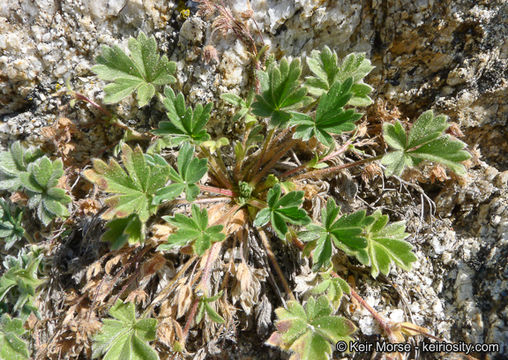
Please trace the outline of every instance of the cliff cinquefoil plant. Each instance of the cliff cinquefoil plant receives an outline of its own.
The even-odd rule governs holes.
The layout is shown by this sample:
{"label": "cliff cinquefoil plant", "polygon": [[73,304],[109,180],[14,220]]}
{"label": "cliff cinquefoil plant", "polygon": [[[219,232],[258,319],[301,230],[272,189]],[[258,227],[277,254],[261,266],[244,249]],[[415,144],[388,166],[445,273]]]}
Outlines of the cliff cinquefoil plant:
{"label": "cliff cinquefoil plant", "polygon": [[[222,99],[238,108],[233,118],[243,130],[242,135],[228,141],[214,140],[206,129],[214,104],[187,106],[184,95],[166,86],[158,98],[166,110],[167,118],[160,121],[148,150],[123,144],[121,164],[112,158],[109,163],[96,159],[84,177],[112,196],[105,200],[107,207],[101,218],[109,221],[103,239],[109,241],[113,249],[144,242],[148,227],[162,219],[171,225],[167,240],[155,248],[162,253],[177,251],[192,255],[168,286],[180,286],[178,304],[189,312],[183,329],[176,325],[179,340],[172,334],[172,351],[183,351],[192,324],[202,324],[206,312],[212,323],[230,326],[231,317],[228,310],[209,306],[212,301],[228,302],[227,292],[215,291],[218,295],[207,297],[214,290],[227,288],[229,276],[211,275],[213,264],[219,257],[224,246],[235,246],[236,242],[223,241],[248,229],[258,235],[289,299],[285,306],[277,309],[276,330],[267,342],[294,353],[301,360],[328,359],[336,341],[351,341],[356,328],[351,321],[336,314],[343,294],[360,298],[336,272],[331,258],[339,251],[355,258],[369,270],[374,278],[381,274],[388,275],[394,266],[408,271],[416,260],[403,221],[389,222],[389,218],[378,210],[370,214],[365,209],[345,214],[330,196],[318,220],[311,217],[308,207],[304,207],[305,193],[301,190],[308,179],[322,180],[344,170],[377,161],[384,166],[385,176],[400,175],[406,168],[418,166],[423,160],[438,163],[461,175],[465,170],[461,162],[471,157],[464,149],[465,144],[444,133],[448,126],[445,116],[428,111],[422,114],[407,132],[399,122],[384,124],[382,137],[392,150],[369,158],[356,149],[357,123],[363,115],[358,109],[373,103],[369,95],[373,89],[362,80],[374,68],[363,54],[351,54],[340,62],[335,52],[326,47],[321,51],[314,51],[306,61],[312,75],[303,80],[301,59],[274,61],[258,70],[259,93],[253,87],[246,99],[234,94],[223,94]],[[112,82],[105,87],[107,104],[117,102],[137,90],[139,107],[146,106],[155,93],[155,85],[166,85],[172,82],[175,65],[159,55],[154,40],[141,33],[138,38],[129,40],[130,58],[118,48],[105,48],[94,69],[101,79]],[[105,320],[102,332],[95,339],[94,357],[104,354],[107,359],[154,359],[158,356],[146,342],[155,339],[156,319],[136,320],[133,305],[117,303],[109,313],[118,320]],[[303,304],[295,297],[271,249],[269,233],[273,241],[281,240],[296,246],[312,261],[312,269],[321,280]],[[282,167],[282,161],[291,150],[297,153],[302,141],[312,155],[310,160],[292,168]],[[35,169],[51,166],[47,158],[27,167],[27,172],[38,185],[46,183]],[[212,218],[203,203],[226,202],[225,212]],[[162,150],[168,148],[178,152],[176,162]],[[390,338],[390,329],[376,312],[376,317]],[[229,157],[220,149],[230,145],[235,155]],[[245,215],[237,226],[229,226],[239,214]],[[351,161],[343,155],[348,151],[359,160]],[[331,166],[330,161],[338,159],[344,164]],[[154,310],[155,302],[145,310],[145,314]]]}

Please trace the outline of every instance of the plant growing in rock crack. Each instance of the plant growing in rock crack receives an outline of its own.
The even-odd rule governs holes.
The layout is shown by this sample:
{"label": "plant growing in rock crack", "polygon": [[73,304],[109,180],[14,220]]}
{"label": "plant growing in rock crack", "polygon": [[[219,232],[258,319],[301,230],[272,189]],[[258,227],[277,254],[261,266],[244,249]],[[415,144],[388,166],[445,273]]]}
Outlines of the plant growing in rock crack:
{"label": "plant growing in rock crack", "polygon": [[[241,237],[242,231],[230,224],[240,221],[240,228],[250,227],[257,233],[290,300],[284,308],[277,309],[276,331],[268,342],[295,353],[299,359],[327,359],[336,340],[350,341],[355,328],[351,321],[336,315],[343,293],[362,300],[334,271],[331,259],[336,252],[343,252],[370,268],[371,276],[387,275],[393,265],[408,271],[415,259],[403,221],[390,223],[388,216],[376,211],[370,215],[364,210],[344,214],[331,197],[322,211],[320,222],[312,218],[303,206],[305,194],[302,190],[307,179],[324,179],[346,169],[377,161],[384,165],[386,176],[401,174],[405,168],[416,166],[425,160],[440,163],[460,174],[466,170],[460,162],[469,158],[463,143],[443,133],[448,127],[445,116],[434,116],[432,111],[424,112],[407,132],[399,122],[383,125],[383,139],[394,151],[370,157],[357,149],[357,123],[362,116],[356,109],[372,102],[369,96],[372,88],[362,81],[373,68],[363,54],[351,54],[339,63],[336,53],[326,47],[321,51],[313,51],[306,63],[313,75],[301,80],[302,66],[299,59],[274,61],[257,73],[261,92],[252,89],[245,100],[235,94],[223,94],[222,99],[239,108],[233,118],[244,126],[244,136],[231,141],[235,157],[227,157],[220,149],[230,141],[213,141],[206,130],[213,104],[186,106],[184,95],[168,87],[158,96],[168,115],[153,133],[158,136],[145,152],[138,146],[133,150],[128,144],[122,147],[122,165],[112,159],[107,163],[95,159],[93,169],[85,171],[86,178],[111,195],[105,202],[108,208],[101,218],[109,221],[103,239],[109,242],[114,250],[126,245],[144,242],[147,228],[158,221],[160,212],[174,213],[163,217],[173,228],[166,241],[157,247],[158,251],[174,251],[180,248],[184,254],[193,254],[177,275],[184,280],[186,289],[192,289],[185,326],[169,345],[176,351],[185,351],[185,343],[192,324],[199,324],[206,313],[211,321],[227,327],[232,317],[225,308],[213,309],[208,303],[215,301],[227,302],[226,291],[228,278],[211,278],[212,268],[228,238]],[[95,70],[102,79],[114,82],[106,86],[106,103],[117,102],[137,88],[139,107],[144,106],[155,93],[153,85],[169,84],[175,66],[169,66],[164,57],[160,58],[153,41],[141,33],[138,39],[129,40],[130,58],[117,48],[106,48]],[[320,274],[321,280],[303,306],[296,298],[273,254],[268,236],[270,229],[277,238],[295,245],[313,261],[313,271]],[[135,335],[136,322],[132,305],[116,305],[114,312],[120,306],[129,306],[129,332],[113,346],[105,334],[121,330],[123,319],[107,325],[96,341],[95,354],[107,352],[106,359],[119,359],[124,350],[135,345],[148,349]],[[303,144],[312,153],[311,160],[281,171],[281,160],[290,152]],[[176,278],[145,310],[144,315],[150,314],[161,300],[174,289]],[[226,202],[225,211],[213,210],[213,221],[207,209],[197,206],[213,202]],[[165,148],[179,149],[175,164],[163,154]],[[369,307],[388,335],[393,335],[388,324]],[[177,205],[190,205],[191,216],[184,215]],[[336,135],[349,136],[350,140],[337,149],[339,140]],[[152,350],[133,358],[156,358]],[[191,273],[186,272],[199,257],[203,259]],[[348,151],[359,160],[351,161],[343,156]],[[328,163],[338,159],[346,163],[332,166]],[[154,338],[146,335],[138,335],[146,341]],[[150,323],[150,332],[156,327]]]}

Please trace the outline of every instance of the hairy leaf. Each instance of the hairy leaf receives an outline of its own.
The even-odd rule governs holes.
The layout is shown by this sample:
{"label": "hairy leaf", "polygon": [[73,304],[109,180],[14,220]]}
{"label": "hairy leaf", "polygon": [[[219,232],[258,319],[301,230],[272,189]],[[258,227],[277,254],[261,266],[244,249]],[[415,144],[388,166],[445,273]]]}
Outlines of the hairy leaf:
{"label": "hairy leaf", "polygon": [[26,172],[20,174],[21,183],[25,190],[29,198],[28,204],[29,208],[37,210],[37,215],[44,225],[48,225],[55,218],[62,218],[70,215],[66,205],[71,202],[71,198],[66,194],[64,189],[57,187],[59,180],[64,175],[63,167],[63,163],[61,159],[57,159],[52,161],[45,156],[29,164]]}
{"label": "hairy leaf", "polygon": [[367,247],[367,239],[362,235],[362,231],[365,225],[372,221],[365,216],[365,211],[359,211],[355,213],[344,215],[337,219],[340,209],[331,197],[327,202],[327,207],[322,209],[321,218],[322,225],[310,224],[305,231],[299,233],[299,237],[304,241],[309,243],[307,246],[313,247],[313,259],[314,263],[313,270],[317,272],[320,268],[329,266],[332,255],[332,245],[348,253],[363,249]]}
{"label": "hairy leaf", "polygon": [[351,131],[355,129],[355,122],[361,118],[362,114],[356,113],[353,109],[345,110],[343,108],[351,98],[353,94],[351,91],[353,83],[351,77],[342,82],[335,82],[328,91],[327,93],[322,95],[319,102],[314,119],[307,115],[295,113],[290,122],[292,124],[297,125],[293,137],[306,141],[314,136],[322,143],[327,146],[332,145],[333,141],[331,134],[339,134],[346,131]]}
{"label": "hairy leaf", "polygon": [[165,216],[164,219],[178,228],[177,232],[169,236],[168,243],[159,246],[157,250],[168,250],[175,247],[180,247],[192,243],[192,246],[195,253],[200,256],[204,254],[206,250],[210,247],[212,243],[221,241],[225,239],[225,234],[222,233],[223,225],[208,226],[208,214],[206,209],[200,210],[198,206],[193,204],[191,209],[192,211],[192,216],[190,217],[180,214],[176,214],[172,217]]}
{"label": "hairy leaf", "polygon": [[206,159],[199,159],[193,156],[194,152],[194,147],[187,142],[180,148],[177,160],[177,167],[178,171],[171,167],[170,169],[169,176],[173,183],[167,187],[160,190],[156,195],[155,201],[159,201],[159,199],[169,200],[185,192],[187,201],[193,201],[199,193],[199,188],[196,184],[205,175],[208,170]]}
{"label": "hairy leaf", "polygon": [[5,243],[5,249],[7,250],[11,248],[14,244],[23,238],[24,234],[24,230],[22,226],[23,209],[16,207],[13,208],[10,203],[2,198],[0,201],[0,238],[4,239]]}
{"label": "hairy leaf", "polygon": [[144,225],[139,218],[138,214],[132,214],[124,218],[119,218],[109,221],[105,226],[109,229],[102,235],[102,240],[110,243],[111,250],[117,250],[123,247],[127,243],[131,244],[142,243],[144,240]]}
{"label": "hairy leaf", "polygon": [[253,96],[249,96],[247,100],[244,100],[237,95],[232,93],[221,94],[221,99],[225,101],[230,104],[240,108],[231,119],[232,122],[241,121],[239,120],[245,119],[245,123],[248,125],[252,124],[256,122],[255,118],[250,111],[251,103],[253,99]]}
{"label": "hairy leaf", "polygon": [[293,191],[288,193],[281,198],[281,188],[280,184],[276,184],[268,191],[267,198],[268,207],[259,211],[254,222],[254,226],[260,227],[266,225],[269,221],[277,234],[281,239],[284,239],[288,229],[287,223],[298,225],[305,225],[309,223],[310,219],[305,210],[299,208],[303,201],[304,191]]}
{"label": "hairy leaf", "polygon": [[332,277],[329,272],[320,272],[319,275],[322,281],[312,288],[311,293],[316,295],[323,294],[328,298],[331,304],[333,304],[334,308],[339,308],[341,300],[344,292],[350,295],[350,288],[346,281],[338,277]]}
{"label": "hairy leaf", "polygon": [[29,164],[42,156],[42,152],[38,149],[32,148],[25,149],[18,140],[11,145],[8,151],[0,152],[0,190],[16,191],[22,186],[20,176],[21,174],[26,172]]}
{"label": "hairy leaf", "polygon": [[214,296],[210,297],[204,296],[200,298],[199,303],[198,311],[196,317],[196,321],[197,325],[204,317],[205,312],[212,321],[221,324],[225,323],[224,318],[219,315],[211,306],[210,303],[215,301],[222,296],[223,291],[222,290]]}
{"label": "hairy leaf", "polygon": [[107,319],[103,320],[103,326],[101,332],[93,337],[92,356],[93,360],[104,354],[104,360],[154,360],[159,359],[157,352],[147,343],[156,339],[156,334],[157,320],[149,318],[137,320],[135,314],[135,308],[133,303],[128,303],[118,300],[114,306],[109,311],[109,315],[114,319]]}
{"label": "hairy leaf", "polygon": [[307,58],[307,63],[314,76],[306,78],[305,84],[309,89],[309,93],[314,96],[318,97],[330,90],[336,82],[343,83],[346,79],[351,78],[353,82],[351,89],[352,96],[348,101],[348,105],[359,106],[366,106],[372,103],[372,99],[368,96],[373,89],[363,82],[364,77],[374,68],[364,54],[353,53],[347,56],[339,66],[336,52],[325,46],[322,51],[315,50],[311,52],[311,56]]}
{"label": "hairy leaf", "polygon": [[94,169],[84,171],[85,177],[90,181],[98,185],[101,190],[115,194],[104,201],[110,207],[101,217],[108,220],[114,217],[126,217],[133,213],[138,214],[139,218],[142,222],[146,222],[150,215],[154,214],[157,209],[157,205],[152,201],[156,192],[165,186],[170,176],[170,167],[164,159],[158,155],[151,156],[144,154],[138,145],[133,151],[126,143],[122,148],[122,156],[123,164],[127,171],[127,173],[115,160],[111,159],[108,164],[101,160],[95,158],[93,163]]}
{"label": "hairy leaf", "polygon": [[287,301],[287,308],[279,308],[275,310],[278,319],[275,324],[278,330],[272,334],[267,343],[295,353],[299,360],[327,360],[331,354],[334,346],[339,341],[344,341],[348,342],[352,341],[351,335],[356,329],[352,322],[343,317],[336,316],[332,315],[332,309],[326,296],[321,296],[316,300],[312,297],[308,299],[305,308],[296,301]]}
{"label": "hairy leaf", "polygon": [[364,228],[364,234],[368,243],[367,247],[350,253],[354,254],[360,262],[371,267],[371,273],[373,277],[377,277],[380,272],[385,275],[389,273],[391,265],[394,264],[405,270],[411,270],[411,263],[418,260],[411,250],[413,246],[404,240],[409,234],[405,232],[405,222],[403,221],[388,224],[389,219],[388,215],[384,215],[378,210],[368,217],[373,220]]}
{"label": "hairy leaf", "polygon": [[162,136],[166,139],[166,146],[172,146],[179,145],[185,141],[189,141],[194,144],[199,144],[210,139],[209,135],[206,131],[205,127],[210,117],[212,103],[208,103],[205,107],[198,103],[194,109],[185,106],[185,100],[182,93],[175,95],[174,91],[170,88],[166,87],[164,92],[165,96],[162,101],[167,111],[168,121],[160,121],[158,129],[154,130],[153,133]]}
{"label": "hairy leaf", "polygon": [[307,88],[301,85],[299,80],[301,72],[301,66],[299,60],[295,59],[289,64],[287,59],[283,58],[278,66],[274,63],[270,64],[266,71],[258,71],[258,78],[260,82],[262,90],[260,95],[256,95],[256,100],[252,105],[252,114],[263,117],[270,117],[270,126],[275,127],[285,127],[291,117],[290,110],[295,110],[310,102],[310,98],[306,97],[307,92]]}
{"label": "hairy leaf", "polygon": [[3,314],[0,320],[0,360],[20,360],[29,359],[30,355],[27,344],[20,336],[24,335],[26,331],[23,326],[23,320],[16,318],[12,319],[8,314]]}
{"label": "hairy leaf", "polygon": [[100,79],[113,82],[104,88],[106,95],[104,99],[105,103],[115,103],[120,101],[134,92],[137,92],[137,100],[140,107],[146,106],[155,94],[155,86],[161,86],[175,82],[177,80],[172,76],[176,69],[176,63],[168,61],[165,55],[161,57],[159,56],[155,39],[153,36],[149,38],[141,31],[137,38],[129,38],[128,45],[130,56],[126,54],[117,46],[109,47],[105,45],[102,49],[102,54],[96,58],[97,65],[93,66],[92,70],[97,74]]}
{"label": "hairy leaf", "polygon": [[385,172],[387,176],[394,175],[400,176],[406,167],[412,167],[418,165],[421,161],[426,160],[441,163],[460,175],[465,174],[465,167],[460,163],[472,157],[467,151],[463,150],[466,144],[443,133],[448,128],[447,117],[443,115],[435,116],[431,109],[421,115],[407,134],[398,120],[395,124],[385,123],[383,126],[383,135],[386,143],[395,150],[387,153],[383,156],[382,163],[387,166]]}
{"label": "hairy leaf", "polygon": [[38,316],[37,309],[32,302],[36,294],[36,289],[42,282],[37,275],[42,256],[36,252],[31,252],[27,253],[22,250],[16,257],[12,256],[7,256],[3,263],[6,270],[0,279],[0,301],[12,307],[12,311],[18,313],[25,320],[33,310]]}

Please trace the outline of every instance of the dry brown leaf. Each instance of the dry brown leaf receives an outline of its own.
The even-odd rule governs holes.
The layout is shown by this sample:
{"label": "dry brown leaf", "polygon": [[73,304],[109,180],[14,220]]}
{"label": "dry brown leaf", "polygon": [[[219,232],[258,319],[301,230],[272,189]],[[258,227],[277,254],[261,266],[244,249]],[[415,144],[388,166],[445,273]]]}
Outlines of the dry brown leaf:
{"label": "dry brown leaf", "polygon": [[145,278],[146,276],[150,276],[157,272],[159,270],[163,268],[166,262],[166,261],[165,257],[161,254],[160,253],[156,253],[151,257],[149,261],[143,264],[142,269],[142,278]]}
{"label": "dry brown leaf", "polygon": [[10,199],[11,202],[14,203],[21,205],[26,205],[29,198],[28,197],[25,193],[18,191],[13,193],[12,194],[9,199]]}
{"label": "dry brown leaf", "polygon": [[102,261],[100,260],[98,260],[93,263],[89,265],[87,269],[86,276],[87,281],[90,281],[92,278],[100,273],[102,269]]}
{"label": "dry brown leaf", "polygon": [[369,183],[372,180],[378,176],[382,176],[382,170],[379,165],[375,163],[371,163],[366,166],[363,170],[361,175],[362,179],[365,183]]}
{"label": "dry brown leaf", "polygon": [[124,253],[119,253],[121,254],[118,254],[106,262],[105,269],[106,274],[111,274],[111,271],[115,265],[116,265],[121,261],[124,256]]}
{"label": "dry brown leaf", "polygon": [[173,306],[171,301],[170,300],[166,300],[161,303],[161,306],[159,312],[159,317],[166,318],[173,318],[174,316],[174,306]]}
{"label": "dry brown leaf", "polygon": [[240,283],[242,292],[248,291],[252,283],[252,275],[251,271],[249,267],[246,263],[242,261],[238,266],[236,269],[236,277]]}
{"label": "dry brown leaf", "polygon": [[140,289],[136,289],[130,293],[127,297],[125,301],[128,302],[133,302],[137,304],[144,304],[146,300],[148,297],[148,295],[144,290]]}
{"label": "dry brown leaf", "polygon": [[97,287],[100,282],[100,280],[89,280],[87,283],[81,290],[84,293],[88,291],[89,289],[93,289],[93,288]]}
{"label": "dry brown leaf", "polygon": [[157,328],[157,337],[159,341],[160,341],[171,348],[174,342],[183,338],[183,331],[179,323],[175,320],[171,318],[167,318],[160,323]]}
{"label": "dry brown leaf", "polygon": [[154,224],[151,228],[152,233],[153,237],[152,238],[157,242],[166,242],[170,234],[174,233],[175,228],[171,226],[164,224]]}
{"label": "dry brown leaf", "polygon": [[449,178],[446,173],[446,171],[443,166],[438,165],[434,165],[431,169],[429,175],[430,181],[432,184],[436,182],[443,182],[449,179]]}
{"label": "dry brown leaf", "polygon": [[446,132],[457,138],[464,137],[464,133],[460,130],[460,128],[458,124],[454,122],[451,122]]}
{"label": "dry brown leaf", "polygon": [[76,215],[79,216],[91,216],[97,214],[101,207],[100,202],[95,199],[91,198],[87,198],[85,199],[81,199],[77,201],[77,210]]}
{"label": "dry brown leaf", "polygon": [[187,284],[182,284],[177,287],[176,295],[175,296],[176,300],[177,312],[176,318],[178,319],[185,315],[189,309],[191,305],[193,296],[191,286]]}
{"label": "dry brown leaf", "polygon": [[241,209],[235,213],[229,222],[226,228],[226,234],[231,234],[245,228],[245,227],[248,222],[248,218],[249,220],[248,214],[245,209]]}

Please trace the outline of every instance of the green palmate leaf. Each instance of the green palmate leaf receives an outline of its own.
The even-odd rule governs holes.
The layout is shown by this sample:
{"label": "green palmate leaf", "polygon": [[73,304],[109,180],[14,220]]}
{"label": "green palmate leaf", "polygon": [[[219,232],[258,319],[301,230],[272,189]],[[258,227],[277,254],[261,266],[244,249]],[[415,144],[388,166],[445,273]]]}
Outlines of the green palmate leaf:
{"label": "green palmate leaf", "polygon": [[225,323],[225,320],[214,310],[210,304],[218,299],[222,296],[223,290],[214,296],[210,297],[203,296],[200,300],[195,322],[196,321],[197,325],[204,317],[205,312],[212,321],[221,324]]}
{"label": "green palmate leaf", "polygon": [[65,191],[57,186],[60,179],[64,175],[63,167],[63,163],[61,159],[57,159],[52,161],[45,156],[29,164],[26,172],[20,173],[20,180],[29,198],[28,203],[28,207],[37,210],[37,215],[44,225],[48,225],[54,218],[61,218],[69,216],[69,212],[67,206],[71,201],[70,197],[66,195]]}
{"label": "green palmate leaf", "polygon": [[140,107],[146,106],[155,94],[155,86],[161,86],[175,82],[176,80],[172,75],[176,69],[176,63],[168,61],[165,55],[161,57],[159,56],[156,42],[153,36],[149,38],[141,31],[137,38],[129,38],[128,45],[130,56],[128,56],[117,46],[112,47],[104,46],[102,49],[102,54],[96,58],[97,64],[92,69],[102,80],[114,82],[104,88],[106,95],[104,99],[105,103],[116,103],[136,91],[137,93],[137,100]]}
{"label": "green palmate leaf", "polygon": [[173,183],[167,187],[160,190],[156,193],[155,201],[162,199],[168,200],[177,196],[184,192],[185,192],[187,201],[193,201],[199,193],[199,187],[196,185],[206,173],[208,171],[206,159],[199,159],[194,157],[194,147],[188,143],[184,143],[179,152],[177,160],[177,170],[170,168],[169,177]]}
{"label": "green palmate leaf", "polygon": [[355,122],[361,118],[362,114],[356,113],[353,109],[345,110],[343,108],[351,98],[353,94],[351,91],[353,83],[352,78],[348,78],[343,82],[335,82],[327,92],[321,96],[314,120],[313,118],[307,115],[295,113],[290,122],[293,125],[297,125],[293,137],[307,141],[313,136],[322,143],[328,146],[332,145],[333,139],[331,134],[339,134],[345,131],[351,131],[355,129]]}
{"label": "green palmate leaf", "polygon": [[389,219],[387,215],[382,215],[379,210],[368,217],[372,219],[364,229],[364,233],[368,244],[366,248],[351,252],[349,253],[356,256],[360,262],[371,267],[371,273],[373,277],[377,277],[380,272],[386,276],[389,272],[392,263],[405,270],[410,270],[412,262],[418,260],[411,250],[413,246],[404,240],[409,234],[405,232],[405,222],[403,221],[388,224]]}
{"label": "green palmate leaf", "polygon": [[280,184],[276,184],[268,191],[267,198],[268,207],[259,211],[254,222],[254,226],[260,227],[266,225],[269,221],[277,234],[281,239],[284,239],[288,229],[287,223],[298,225],[305,225],[309,223],[310,219],[305,210],[299,208],[303,201],[304,191],[293,191],[288,193],[281,198],[281,188]]}
{"label": "green palmate leaf", "polygon": [[232,93],[221,94],[221,99],[225,101],[230,104],[240,108],[235,114],[231,120],[233,123],[240,120],[245,119],[245,123],[248,125],[254,124],[256,121],[255,117],[251,114],[250,109],[251,104],[253,99],[254,92],[252,92],[252,96],[249,94],[248,100],[244,100],[237,95]]}
{"label": "green palmate leaf", "polygon": [[330,90],[336,82],[343,82],[350,77],[353,81],[351,89],[352,96],[348,101],[348,105],[359,106],[365,106],[369,105],[373,102],[368,95],[373,91],[371,87],[363,82],[364,77],[374,69],[369,60],[365,59],[365,55],[354,53],[349,55],[343,60],[341,65],[338,64],[337,54],[326,46],[322,51],[313,50],[311,56],[307,58],[307,63],[314,76],[306,78],[305,84],[312,95],[318,97]]}
{"label": "green palmate leaf", "polygon": [[290,111],[298,109],[311,101],[307,95],[307,88],[301,86],[300,82],[301,66],[299,60],[295,59],[289,64],[287,59],[283,58],[278,66],[274,63],[270,64],[266,71],[258,71],[258,78],[260,82],[262,90],[261,95],[256,95],[256,100],[252,105],[252,114],[263,117],[270,117],[270,126],[275,127],[285,127],[291,117]]}
{"label": "green palmate leaf", "polygon": [[12,319],[8,314],[3,314],[0,320],[0,360],[20,360],[29,359],[30,356],[27,344],[20,336],[24,335],[26,331],[23,326],[24,321],[16,318]]}
{"label": "green palmate leaf", "polygon": [[308,299],[305,308],[296,301],[289,301],[286,308],[279,308],[275,310],[278,318],[276,322],[277,331],[272,334],[267,343],[295,353],[299,360],[327,360],[331,354],[334,346],[339,341],[344,341],[348,342],[352,341],[351,335],[356,329],[352,322],[343,317],[333,316],[331,307],[326,296],[321,296],[316,300],[312,297]]}
{"label": "green palmate leaf", "polygon": [[171,88],[166,87],[164,92],[165,96],[162,101],[167,111],[168,121],[160,121],[158,129],[154,130],[153,133],[162,136],[166,139],[166,146],[173,146],[178,145],[185,141],[189,141],[194,144],[199,144],[210,139],[209,135],[206,131],[205,127],[210,117],[212,103],[208,103],[205,107],[198,103],[194,109],[185,106],[185,100],[183,94],[179,93],[177,97]]}
{"label": "green palmate leaf", "polygon": [[149,318],[137,320],[135,314],[135,308],[133,303],[124,303],[119,299],[114,306],[110,309],[109,314],[115,319],[104,319],[103,324],[102,331],[93,338],[92,352],[92,358],[95,359],[102,355],[104,360],[154,360],[159,359],[157,352],[147,343],[156,339],[156,332],[157,320]]}
{"label": "green palmate leaf", "polygon": [[159,246],[157,250],[168,250],[175,247],[180,247],[191,243],[195,253],[200,256],[204,254],[206,250],[210,247],[212,243],[221,241],[225,239],[225,235],[221,232],[223,228],[223,225],[208,226],[208,214],[206,209],[200,210],[198,206],[193,204],[192,207],[192,216],[190,217],[181,214],[177,214],[173,217],[162,217],[167,221],[178,228],[177,232],[169,236],[168,243]]}
{"label": "green palmate leaf", "polygon": [[139,218],[138,214],[132,214],[126,217],[114,219],[108,222],[106,226],[108,229],[102,237],[102,241],[109,242],[111,250],[117,250],[123,247],[127,243],[131,244],[142,243],[144,240],[144,225]]}
{"label": "green palmate leaf", "polygon": [[400,176],[406,167],[412,167],[417,165],[424,160],[441,163],[460,175],[465,174],[465,167],[460,163],[472,157],[467,151],[463,150],[466,144],[443,133],[448,128],[447,117],[443,115],[435,116],[431,109],[421,115],[407,134],[398,120],[395,124],[384,123],[383,128],[383,135],[386,143],[395,150],[388,153],[383,156],[382,163],[387,166],[385,172],[387,176],[394,175]]}
{"label": "green palmate leaf", "polygon": [[42,152],[38,149],[32,148],[25,149],[18,140],[10,146],[8,151],[0,152],[0,190],[17,191],[21,186],[20,174],[26,172],[29,164],[42,156]]}
{"label": "green palmate leaf", "polygon": [[330,272],[322,272],[318,274],[322,280],[316,286],[312,288],[311,293],[316,295],[323,294],[327,297],[329,301],[333,304],[334,308],[339,308],[341,300],[344,292],[350,295],[350,288],[346,281],[340,278],[331,276]]}
{"label": "green palmate leaf", "polygon": [[108,164],[98,159],[93,160],[94,169],[84,171],[85,177],[90,181],[98,185],[101,190],[115,194],[104,201],[110,207],[102,216],[102,218],[108,220],[114,217],[125,217],[135,213],[144,224],[157,209],[157,204],[153,204],[153,199],[157,191],[165,186],[170,176],[170,167],[164,159],[158,155],[148,155],[144,154],[138,145],[133,151],[126,143],[122,148],[122,159],[127,172],[118,164],[115,160],[111,159]]}
{"label": "green palmate leaf", "polygon": [[42,256],[34,252],[27,253],[22,250],[16,257],[12,256],[7,256],[3,263],[6,271],[0,279],[0,302],[7,304],[11,307],[13,312],[17,312],[25,320],[33,310],[38,315],[37,309],[32,302],[36,294],[36,288],[43,282],[37,275]]}
{"label": "green palmate leaf", "polygon": [[0,199],[0,238],[5,241],[5,249],[7,250],[11,248],[14,244],[23,238],[24,234],[24,230],[22,224],[23,210],[19,208],[11,206],[9,202],[3,199]]}
{"label": "green palmate leaf", "polygon": [[322,225],[310,224],[305,231],[299,233],[299,237],[304,241],[308,243],[307,247],[313,248],[313,259],[314,263],[313,270],[317,272],[320,268],[329,266],[333,251],[333,245],[338,248],[348,253],[363,249],[367,247],[367,240],[362,234],[363,228],[372,220],[365,216],[365,211],[359,211],[352,214],[344,215],[337,219],[341,208],[336,205],[334,200],[330,198],[327,202],[327,207],[322,209],[321,216]]}

